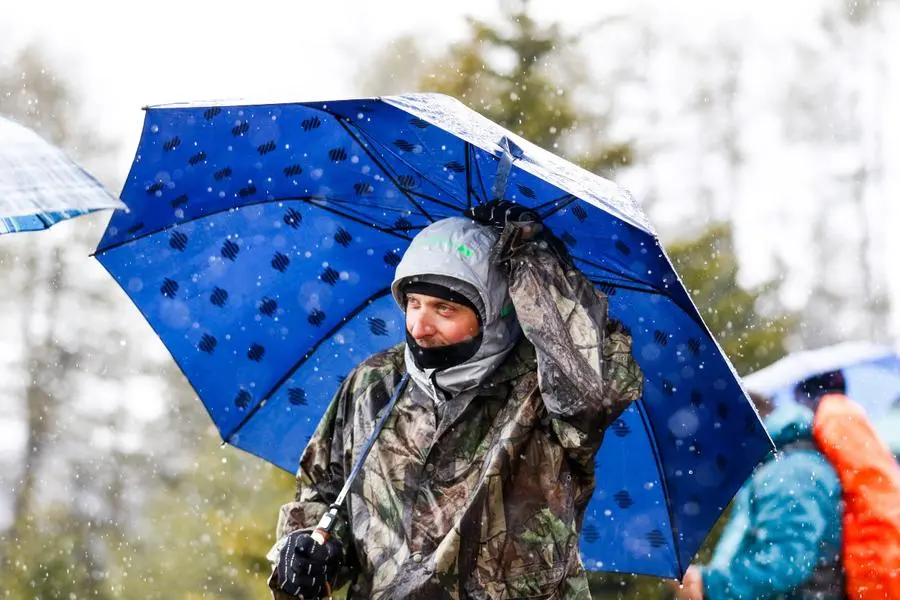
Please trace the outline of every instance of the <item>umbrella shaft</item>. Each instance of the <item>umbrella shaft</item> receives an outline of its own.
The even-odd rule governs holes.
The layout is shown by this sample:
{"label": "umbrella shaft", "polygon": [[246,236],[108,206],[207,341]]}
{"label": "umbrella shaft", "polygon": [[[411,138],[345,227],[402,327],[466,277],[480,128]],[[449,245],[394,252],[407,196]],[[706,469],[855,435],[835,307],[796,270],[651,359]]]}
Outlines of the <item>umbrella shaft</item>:
{"label": "umbrella shaft", "polygon": [[405,373],[396,387],[387,405],[383,408],[382,413],[371,435],[366,442],[350,474],[346,477],[344,485],[333,503],[317,525],[316,532],[324,540],[318,543],[323,543],[327,536],[333,529],[336,522],[338,509],[344,502],[355,479],[358,475],[367,457],[386,421],[409,379],[409,374]]}

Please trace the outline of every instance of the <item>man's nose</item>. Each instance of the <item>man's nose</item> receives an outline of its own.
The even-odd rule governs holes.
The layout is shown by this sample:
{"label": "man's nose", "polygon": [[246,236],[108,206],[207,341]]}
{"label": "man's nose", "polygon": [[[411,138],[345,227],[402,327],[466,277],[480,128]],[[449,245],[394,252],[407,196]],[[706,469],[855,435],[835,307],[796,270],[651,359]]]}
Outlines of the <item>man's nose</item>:
{"label": "man's nose", "polygon": [[412,337],[417,339],[427,337],[435,333],[435,329],[427,315],[422,314],[418,314],[411,319],[410,333]]}

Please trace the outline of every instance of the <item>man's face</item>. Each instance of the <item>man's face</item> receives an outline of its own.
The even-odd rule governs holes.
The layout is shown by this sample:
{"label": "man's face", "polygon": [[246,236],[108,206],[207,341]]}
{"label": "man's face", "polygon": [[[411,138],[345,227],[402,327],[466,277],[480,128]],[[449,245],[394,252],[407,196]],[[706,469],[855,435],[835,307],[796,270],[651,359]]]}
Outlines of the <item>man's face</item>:
{"label": "man's face", "polygon": [[418,345],[424,348],[446,346],[466,341],[477,335],[479,331],[477,314],[469,307],[442,299],[422,294],[411,293],[406,295],[406,328]]}

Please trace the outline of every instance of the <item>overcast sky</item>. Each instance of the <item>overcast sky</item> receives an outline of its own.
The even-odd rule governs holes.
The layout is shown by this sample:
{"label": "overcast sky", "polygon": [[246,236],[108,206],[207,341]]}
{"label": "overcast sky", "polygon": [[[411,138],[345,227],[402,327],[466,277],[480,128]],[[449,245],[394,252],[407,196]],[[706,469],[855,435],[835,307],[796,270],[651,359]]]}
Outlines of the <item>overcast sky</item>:
{"label": "overcast sky", "polygon": [[[281,100],[313,100],[359,95],[355,80],[361,66],[373,52],[403,33],[416,33],[436,44],[461,37],[465,30],[465,16],[491,17],[499,14],[499,3],[492,0],[457,0],[448,3],[413,0],[307,2],[300,0],[259,0],[252,2],[229,0],[155,0],[151,3],[97,0],[8,0],[0,18],[0,58],[32,40],[41,42],[72,80],[82,84],[87,105],[97,113],[100,125],[134,148],[138,139],[144,104],[238,98]],[[766,4],[779,14],[769,28],[775,33],[807,18],[816,0],[737,2],[690,1],[677,3],[657,2],[672,24],[702,37],[724,18],[761,18]],[[534,13],[540,20],[555,20],[574,31],[627,5],[629,11],[642,2],[613,0],[597,4],[575,0],[532,0]]]}
{"label": "overcast sky", "polygon": [[[28,42],[40,42],[60,68],[78,87],[97,127],[121,144],[116,169],[124,179],[140,134],[144,104],[227,99],[310,100],[359,96],[359,70],[378,49],[401,34],[413,33],[437,47],[464,34],[466,14],[486,18],[498,15],[500,3],[493,0],[458,0],[451,2],[412,0],[305,2],[301,0],[155,0],[151,3],[53,0],[8,0],[0,18],[0,62]],[[644,12],[666,27],[672,37],[701,40],[728,26],[742,34],[751,31],[754,50],[774,47],[788,37],[802,37],[815,29],[816,8],[826,0],[738,0],[631,1],[532,0],[533,13],[540,21],[557,21],[570,31],[579,30],[610,14]],[[737,214],[747,225],[738,236],[742,248],[757,244],[755,232],[774,219],[785,219],[784,208],[766,207],[766,197],[736,205]],[[781,156],[759,161],[747,170],[753,178],[774,177],[766,186],[808,186],[793,163]],[[741,253],[750,280],[764,277],[771,262],[759,251]],[[884,107],[895,105],[900,97],[900,65],[891,60]],[[900,158],[900,127],[885,126],[887,156]],[[799,205],[792,208],[791,218],[802,219],[813,207],[801,194],[781,191]],[[888,203],[884,223],[894,229],[900,221],[900,202]],[[886,191],[895,197],[900,187],[889,158]],[[765,79],[779,66],[763,55],[759,77]],[[887,239],[886,254],[900,257],[900,240]],[[640,196],[642,182],[638,173],[625,182]],[[798,298],[809,283],[800,277],[794,281]],[[598,33],[584,45],[589,57],[592,43],[601,43]],[[895,277],[893,295],[900,299],[900,278]],[[672,198],[678,194],[676,177],[670,177]],[[806,164],[817,159],[813,156],[789,158]],[[768,195],[770,204],[785,204],[779,196]],[[896,322],[895,337],[900,337],[900,322]],[[897,19],[885,24],[888,32]],[[803,239],[793,241],[802,250]]]}

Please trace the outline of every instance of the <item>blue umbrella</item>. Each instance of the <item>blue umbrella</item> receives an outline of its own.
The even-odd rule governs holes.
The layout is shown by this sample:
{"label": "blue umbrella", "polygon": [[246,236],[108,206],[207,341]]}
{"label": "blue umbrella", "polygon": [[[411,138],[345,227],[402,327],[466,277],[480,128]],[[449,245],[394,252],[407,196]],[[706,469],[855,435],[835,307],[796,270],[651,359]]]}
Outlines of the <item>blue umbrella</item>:
{"label": "blue umbrella", "polygon": [[62,151],[46,141],[33,131],[0,115],[0,234],[45,229],[60,221],[103,208],[126,208],[123,204],[92,176],[65,155]]}
{"label": "blue umbrella", "polygon": [[900,405],[900,353],[889,347],[863,341],[851,341],[812,350],[792,353],[770,365],[745,377],[744,382],[747,389],[758,391],[771,397],[776,404],[793,400],[793,389],[797,384],[814,375],[840,369],[843,373],[847,389],[847,395],[863,406],[872,417],[880,417],[893,406]]}
{"label": "blue umbrella", "polygon": [[754,467],[772,447],[729,362],[707,330],[637,203],[620,187],[540,149],[445,96],[428,94],[329,102],[232,106],[165,106],[148,108],[138,152],[122,194],[132,212],[115,214],[95,254],[155,328],[205,404],[224,440],[292,472],[310,435],[344,375],[366,356],[403,340],[403,317],[388,293],[394,269],[413,235],[428,224],[499,195],[534,207],[569,248],[582,270],[609,296],[611,313],[632,329],[635,355],[646,376],[644,395],[612,427],[597,458],[598,486],[584,520],[581,548],[588,569],[680,577],[719,515]]}

